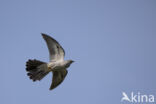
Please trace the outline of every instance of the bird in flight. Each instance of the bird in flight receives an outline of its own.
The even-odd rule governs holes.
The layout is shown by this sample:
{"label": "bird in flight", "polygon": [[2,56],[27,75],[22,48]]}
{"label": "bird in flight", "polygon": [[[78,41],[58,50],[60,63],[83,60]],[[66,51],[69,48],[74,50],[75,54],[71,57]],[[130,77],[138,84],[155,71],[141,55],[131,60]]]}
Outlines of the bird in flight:
{"label": "bird in flight", "polygon": [[45,77],[49,72],[52,72],[53,73],[52,82],[50,87],[49,90],[51,90],[55,88],[60,84],[62,83],[65,78],[68,72],[66,69],[75,61],[71,60],[64,60],[65,52],[61,45],[53,38],[47,35],[48,34],[41,33],[43,38],[45,41],[47,45],[49,51],[50,57],[50,62],[48,63],[44,62],[34,59],[29,59],[26,63],[26,68],[27,74],[31,80],[32,79],[34,81],[39,81]]}

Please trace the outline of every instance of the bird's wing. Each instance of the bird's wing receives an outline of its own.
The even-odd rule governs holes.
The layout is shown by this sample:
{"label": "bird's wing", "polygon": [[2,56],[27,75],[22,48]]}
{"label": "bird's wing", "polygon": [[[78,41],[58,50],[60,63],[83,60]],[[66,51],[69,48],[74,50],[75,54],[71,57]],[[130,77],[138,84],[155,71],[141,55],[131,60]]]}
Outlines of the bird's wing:
{"label": "bird's wing", "polygon": [[50,91],[51,90],[55,88],[60,84],[62,83],[66,76],[68,72],[66,69],[64,69],[57,71],[53,71],[53,74],[52,83],[50,87]]}
{"label": "bird's wing", "polygon": [[64,60],[65,51],[64,50],[60,44],[54,39],[51,37],[47,35],[42,33],[42,35],[47,44],[50,56],[50,61],[53,61]]}

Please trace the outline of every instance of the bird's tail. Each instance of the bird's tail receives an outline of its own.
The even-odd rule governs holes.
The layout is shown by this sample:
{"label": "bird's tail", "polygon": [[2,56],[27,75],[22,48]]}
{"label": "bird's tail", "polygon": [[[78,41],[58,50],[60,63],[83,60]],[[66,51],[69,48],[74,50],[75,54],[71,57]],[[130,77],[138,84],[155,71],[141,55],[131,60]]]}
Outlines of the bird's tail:
{"label": "bird's tail", "polygon": [[47,63],[37,60],[36,59],[32,60],[29,59],[26,63],[26,70],[28,73],[27,74],[30,78],[31,79],[34,81],[39,80],[39,81],[46,76],[49,72],[47,69],[48,69],[47,64]]}

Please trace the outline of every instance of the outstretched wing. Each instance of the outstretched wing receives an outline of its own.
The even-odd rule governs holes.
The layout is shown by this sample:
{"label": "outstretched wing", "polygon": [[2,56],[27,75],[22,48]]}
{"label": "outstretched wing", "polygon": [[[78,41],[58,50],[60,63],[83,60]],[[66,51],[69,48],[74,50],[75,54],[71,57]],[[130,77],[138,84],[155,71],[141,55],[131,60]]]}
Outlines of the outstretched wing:
{"label": "outstretched wing", "polygon": [[64,60],[65,51],[64,50],[60,44],[54,39],[51,37],[47,35],[42,33],[42,35],[47,44],[50,56],[50,61],[53,61]]}
{"label": "outstretched wing", "polygon": [[51,90],[55,88],[60,84],[62,83],[66,76],[68,72],[66,69],[64,69],[57,71],[53,71],[53,74],[52,83],[50,87],[50,91]]}

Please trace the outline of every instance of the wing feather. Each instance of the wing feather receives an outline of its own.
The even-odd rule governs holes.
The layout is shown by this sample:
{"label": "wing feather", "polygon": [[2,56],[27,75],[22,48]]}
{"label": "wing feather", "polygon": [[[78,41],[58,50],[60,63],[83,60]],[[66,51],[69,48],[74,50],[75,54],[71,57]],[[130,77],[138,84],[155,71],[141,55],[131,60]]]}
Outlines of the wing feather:
{"label": "wing feather", "polygon": [[50,56],[50,61],[53,61],[64,60],[65,52],[61,45],[53,38],[43,33],[42,34],[42,35],[44,39],[45,40],[48,47],[49,52]]}
{"label": "wing feather", "polygon": [[53,74],[52,83],[50,87],[50,91],[51,90],[55,88],[62,83],[66,76],[68,72],[66,69],[64,69],[57,71],[53,71]]}

